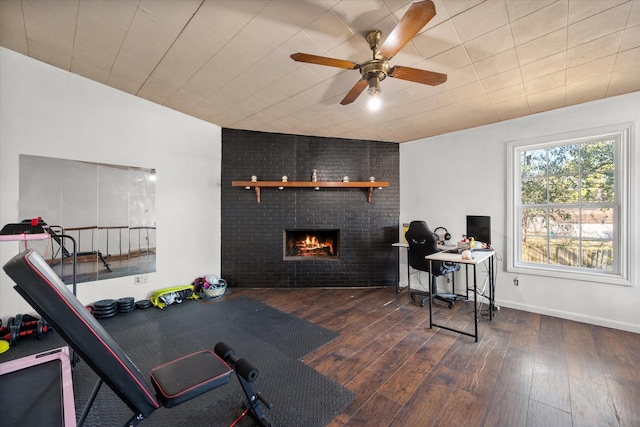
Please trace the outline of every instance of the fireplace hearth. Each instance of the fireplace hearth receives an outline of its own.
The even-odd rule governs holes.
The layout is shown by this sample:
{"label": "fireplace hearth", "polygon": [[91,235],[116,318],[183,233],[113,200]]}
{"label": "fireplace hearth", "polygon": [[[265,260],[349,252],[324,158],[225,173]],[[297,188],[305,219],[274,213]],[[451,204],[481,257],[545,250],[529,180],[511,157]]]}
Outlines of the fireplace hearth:
{"label": "fireplace hearth", "polygon": [[339,260],[339,252],[340,230],[334,229],[285,229],[283,235],[283,260]]}

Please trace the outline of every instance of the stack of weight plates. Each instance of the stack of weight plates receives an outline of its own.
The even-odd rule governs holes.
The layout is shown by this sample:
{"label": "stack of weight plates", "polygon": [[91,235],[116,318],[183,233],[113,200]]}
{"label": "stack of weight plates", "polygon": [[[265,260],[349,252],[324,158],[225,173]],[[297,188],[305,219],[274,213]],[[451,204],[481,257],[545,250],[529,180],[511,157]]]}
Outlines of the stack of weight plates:
{"label": "stack of weight plates", "polygon": [[135,303],[136,307],[139,309],[145,309],[151,307],[151,305],[152,305],[150,301],[145,299],[146,300],[140,300]]}
{"label": "stack of weight plates", "polygon": [[133,297],[124,297],[117,300],[118,311],[121,313],[128,313],[136,309],[135,303]]}
{"label": "stack of weight plates", "polygon": [[104,300],[96,301],[93,305],[93,315],[98,319],[102,319],[112,317],[118,314],[118,306],[116,301],[112,299],[106,299]]}

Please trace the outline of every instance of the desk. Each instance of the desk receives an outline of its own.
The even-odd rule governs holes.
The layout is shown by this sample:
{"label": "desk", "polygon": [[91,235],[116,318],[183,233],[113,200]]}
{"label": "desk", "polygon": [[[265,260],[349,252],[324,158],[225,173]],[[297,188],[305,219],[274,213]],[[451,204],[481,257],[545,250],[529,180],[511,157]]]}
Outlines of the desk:
{"label": "desk", "polygon": [[[432,299],[429,299],[429,315],[430,329],[434,326],[473,337],[478,343],[478,315],[477,302],[478,298],[477,285],[477,266],[483,262],[488,261],[489,289],[489,315],[492,320],[495,303],[494,302],[494,267],[495,251],[478,251],[472,252],[473,259],[468,260],[462,258],[461,254],[443,251],[426,256],[425,259],[429,260],[431,265],[432,261],[437,261],[461,264],[465,264],[467,279],[467,294],[469,289],[468,280],[468,267],[470,264],[473,268],[473,284],[474,306],[474,334],[452,328],[434,323],[432,317]],[[431,282],[432,278],[430,274],[430,280],[429,285],[431,290]]]}

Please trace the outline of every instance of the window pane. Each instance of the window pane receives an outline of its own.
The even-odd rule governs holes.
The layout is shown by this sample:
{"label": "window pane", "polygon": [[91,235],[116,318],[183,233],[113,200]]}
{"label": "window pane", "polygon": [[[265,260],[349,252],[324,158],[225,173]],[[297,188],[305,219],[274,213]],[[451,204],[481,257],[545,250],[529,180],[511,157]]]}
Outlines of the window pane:
{"label": "window pane", "polygon": [[579,239],[574,239],[554,238],[550,240],[550,264],[575,267],[579,266],[580,259],[579,256]]}
{"label": "window pane", "polygon": [[615,201],[614,181],[614,172],[615,168],[614,157],[614,140],[607,140],[588,143],[583,144],[581,148],[582,170],[581,176],[582,184],[581,194],[583,203],[597,203],[601,202],[612,203]]}
{"label": "window pane", "polygon": [[529,177],[546,176],[547,170],[547,149],[540,149],[542,150],[523,151],[521,155],[521,159],[520,163],[521,167],[521,178]]}
{"label": "window pane", "polygon": [[578,181],[577,177],[573,176],[549,176],[549,203],[575,203],[579,202]]}
{"label": "window pane", "polygon": [[521,203],[524,205],[547,203],[547,198],[546,177],[542,177],[540,178],[534,178],[523,180],[521,183]]}
{"label": "window pane", "polygon": [[581,166],[583,171],[613,170],[614,164],[614,140],[606,140],[604,141],[600,141],[585,143],[581,145],[581,158],[582,164]]}
{"label": "window pane", "polygon": [[550,209],[549,216],[549,225],[550,235],[553,237],[560,237],[564,238],[575,237],[579,237],[579,228],[578,224],[579,216],[579,209]]}
{"label": "window pane", "polygon": [[607,209],[583,209],[581,219],[582,249],[583,267],[589,268],[610,270],[612,269],[613,247],[614,217],[615,219],[614,209],[611,208]]}
{"label": "window pane", "polygon": [[522,218],[522,242],[521,251],[522,261],[526,262],[541,263],[547,263],[547,232],[548,234],[546,211],[545,209],[523,209]]}
{"label": "window pane", "polygon": [[577,176],[579,169],[579,145],[569,145],[563,146],[553,147],[549,149],[549,175],[570,175]]}

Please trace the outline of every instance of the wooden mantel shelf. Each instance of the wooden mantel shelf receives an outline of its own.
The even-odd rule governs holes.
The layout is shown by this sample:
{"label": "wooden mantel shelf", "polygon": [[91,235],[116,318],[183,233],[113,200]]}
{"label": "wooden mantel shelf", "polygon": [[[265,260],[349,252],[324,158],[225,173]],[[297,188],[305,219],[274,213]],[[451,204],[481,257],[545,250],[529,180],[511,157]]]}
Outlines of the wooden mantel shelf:
{"label": "wooden mantel shelf", "polygon": [[265,187],[288,188],[292,187],[299,188],[364,188],[368,189],[368,202],[371,203],[372,193],[375,188],[389,187],[389,182],[382,181],[378,182],[362,181],[358,182],[324,181],[315,182],[307,181],[290,181],[286,182],[278,181],[232,181],[232,186],[237,187],[254,188],[256,193],[257,202],[260,203],[260,190]]}

